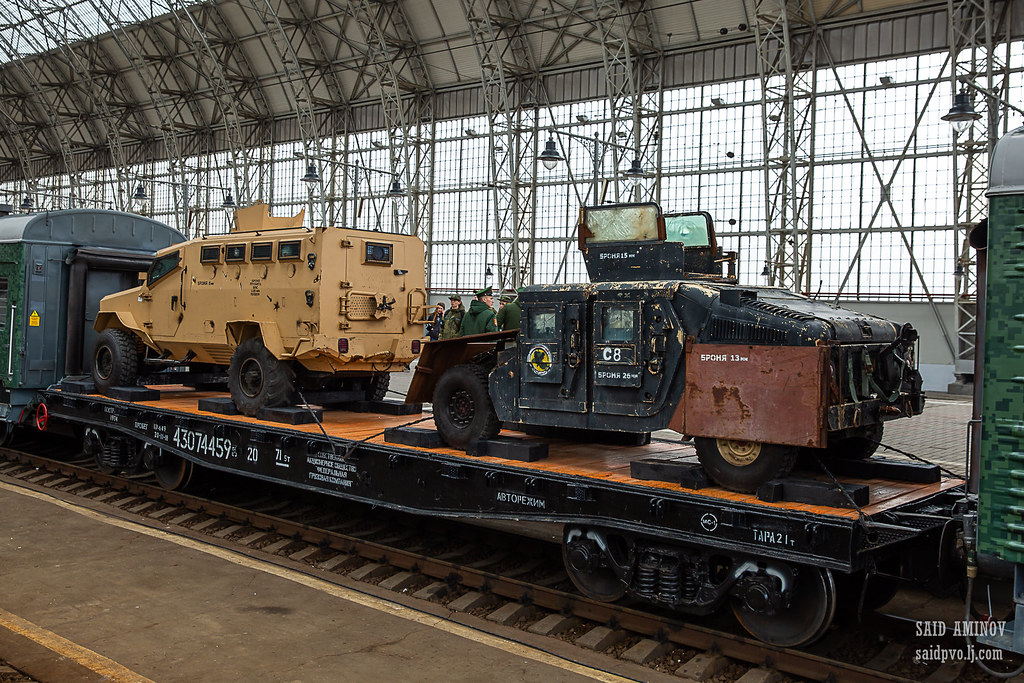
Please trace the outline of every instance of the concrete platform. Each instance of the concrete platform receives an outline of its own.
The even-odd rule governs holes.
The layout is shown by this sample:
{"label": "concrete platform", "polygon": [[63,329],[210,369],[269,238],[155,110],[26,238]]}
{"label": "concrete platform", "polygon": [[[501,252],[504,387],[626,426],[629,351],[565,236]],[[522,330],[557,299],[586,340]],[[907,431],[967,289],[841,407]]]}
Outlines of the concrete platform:
{"label": "concrete platform", "polygon": [[[527,681],[624,680],[619,677],[457,622],[439,604],[434,614],[373,594],[387,592],[364,584],[338,585],[290,568],[264,562],[202,540],[173,535],[161,529],[110,516],[98,503],[95,510],[55,498],[54,494],[11,485],[0,481],[0,658],[43,681],[109,680],[202,681],[338,681],[342,680],[475,681],[496,678]],[[519,641],[533,636],[519,631],[509,632]]]}

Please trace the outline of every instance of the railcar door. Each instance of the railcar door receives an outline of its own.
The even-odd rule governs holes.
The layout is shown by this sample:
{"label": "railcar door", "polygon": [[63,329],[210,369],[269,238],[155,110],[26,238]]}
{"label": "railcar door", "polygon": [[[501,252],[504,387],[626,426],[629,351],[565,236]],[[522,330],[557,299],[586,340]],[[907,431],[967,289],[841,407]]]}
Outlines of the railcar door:
{"label": "railcar door", "polygon": [[585,292],[570,292],[558,291],[557,298],[551,297],[536,301],[523,301],[523,319],[519,338],[520,391],[519,406],[523,408],[578,413],[586,413],[587,403],[585,337],[586,296]]}
{"label": "railcar door", "polygon": [[3,378],[3,385],[7,387],[18,386],[21,372],[19,350],[22,346],[20,340],[22,325],[18,315],[24,308],[25,259],[26,255],[24,242],[0,244],[0,378]]}
{"label": "railcar door", "polygon": [[645,292],[628,292],[609,290],[599,293],[595,299],[591,323],[592,347],[592,413],[645,417],[654,415],[665,406],[668,381],[674,374],[681,355],[676,333],[678,324],[668,298],[644,298]]}
{"label": "railcar door", "polygon": [[[44,387],[58,380],[63,374],[65,355],[67,302],[63,246],[30,243],[27,247],[27,269],[25,299],[26,306],[18,312],[23,331],[20,349],[16,342],[15,353],[23,353],[24,359],[20,381],[22,387]],[[16,354],[14,361],[15,366],[19,362]]]}

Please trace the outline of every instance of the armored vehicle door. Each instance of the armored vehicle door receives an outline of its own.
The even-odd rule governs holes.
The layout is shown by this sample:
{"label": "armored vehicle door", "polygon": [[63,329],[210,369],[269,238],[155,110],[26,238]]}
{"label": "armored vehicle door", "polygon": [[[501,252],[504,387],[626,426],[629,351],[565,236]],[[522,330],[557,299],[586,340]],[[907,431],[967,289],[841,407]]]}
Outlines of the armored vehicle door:
{"label": "armored vehicle door", "polygon": [[677,336],[678,323],[671,306],[671,292],[665,297],[651,297],[652,291],[646,289],[633,291],[611,290],[599,291],[594,301],[591,328],[592,341],[591,352],[592,413],[646,417],[654,414],[664,408],[669,380],[675,375],[681,352]]}
{"label": "armored vehicle door", "polygon": [[519,404],[521,408],[580,413],[587,411],[586,354],[582,352],[585,345],[587,297],[585,292],[538,292],[540,300],[524,301],[522,322],[519,341],[520,391]]}
{"label": "armored vehicle door", "polygon": [[185,295],[184,279],[185,271],[182,261],[181,249],[176,249],[155,259],[147,274],[146,287],[143,291],[142,298],[147,301],[147,310],[140,321],[144,324],[150,323],[154,336],[165,339],[173,337],[184,317]]}

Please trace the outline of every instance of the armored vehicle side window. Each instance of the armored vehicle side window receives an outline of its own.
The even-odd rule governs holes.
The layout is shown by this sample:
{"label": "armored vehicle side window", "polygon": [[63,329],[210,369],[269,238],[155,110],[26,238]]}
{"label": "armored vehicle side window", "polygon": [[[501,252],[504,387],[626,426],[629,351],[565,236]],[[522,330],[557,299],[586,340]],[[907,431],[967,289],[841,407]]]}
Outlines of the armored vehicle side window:
{"label": "armored vehicle side window", "polygon": [[391,244],[371,242],[365,242],[365,257],[364,262],[367,263],[386,265],[391,265],[393,261],[393,250]]}
{"label": "armored vehicle side window", "polygon": [[8,278],[4,277],[0,279],[0,330],[6,330],[7,318],[7,313],[9,301],[8,286]]}
{"label": "armored vehicle side window", "polygon": [[154,260],[147,278],[147,284],[152,284],[172,271],[176,268],[180,260],[179,251],[175,251]]}
{"label": "armored vehicle side window", "polygon": [[226,249],[225,258],[225,262],[240,262],[245,260],[246,254],[246,244],[235,244],[233,245],[227,245]]}
{"label": "armored vehicle side window", "polygon": [[221,249],[220,245],[206,245],[201,248],[200,259],[201,263],[218,263],[220,260]]}
{"label": "armored vehicle side window", "polygon": [[301,258],[301,240],[295,240],[293,241],[283,241],[278,244],[278,260],[296,260]]}
{"label": "armored vehicle side window", "polygon": [[252,245],[251,258],[252,261],[263,261],[272,260],[273,254],[273,243],[268,242],[266,243],[257,243]]}
{"label": "armored vehicle side window", "polygon": [[555,311],[548,309],[537,310],[531,311],[529,315],[529,326],[530,338],[535,339],[553,339],[555,336],[555,329],[556,315]]}
{"label": "armored vehicle side window", "polygon": [[604,309],[602,319],[602,341],[625,341],[634,339],[635,316],[636,308],[625,308],[610,306]]}
{"label": "armored vehicle side window", "polygon": [[685,246],[709,246],[709,220],[707,215],[703,213],[689,214],[665,216],[666,236],[666,241],[673,242],[683,242]]}

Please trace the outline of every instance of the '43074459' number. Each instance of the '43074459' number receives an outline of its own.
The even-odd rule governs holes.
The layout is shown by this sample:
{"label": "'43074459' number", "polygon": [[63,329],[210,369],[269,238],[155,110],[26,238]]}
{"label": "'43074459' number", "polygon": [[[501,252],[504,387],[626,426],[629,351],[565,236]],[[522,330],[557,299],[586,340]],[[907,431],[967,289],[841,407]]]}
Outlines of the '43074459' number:
{"label": "'43074459' number", "polygon": [[237,457],[236,449],[229,439],[222,437],[217,437],[178,427],[175,431],[173,438],[174,445],[180,449],[212,458],[225,459]]}

